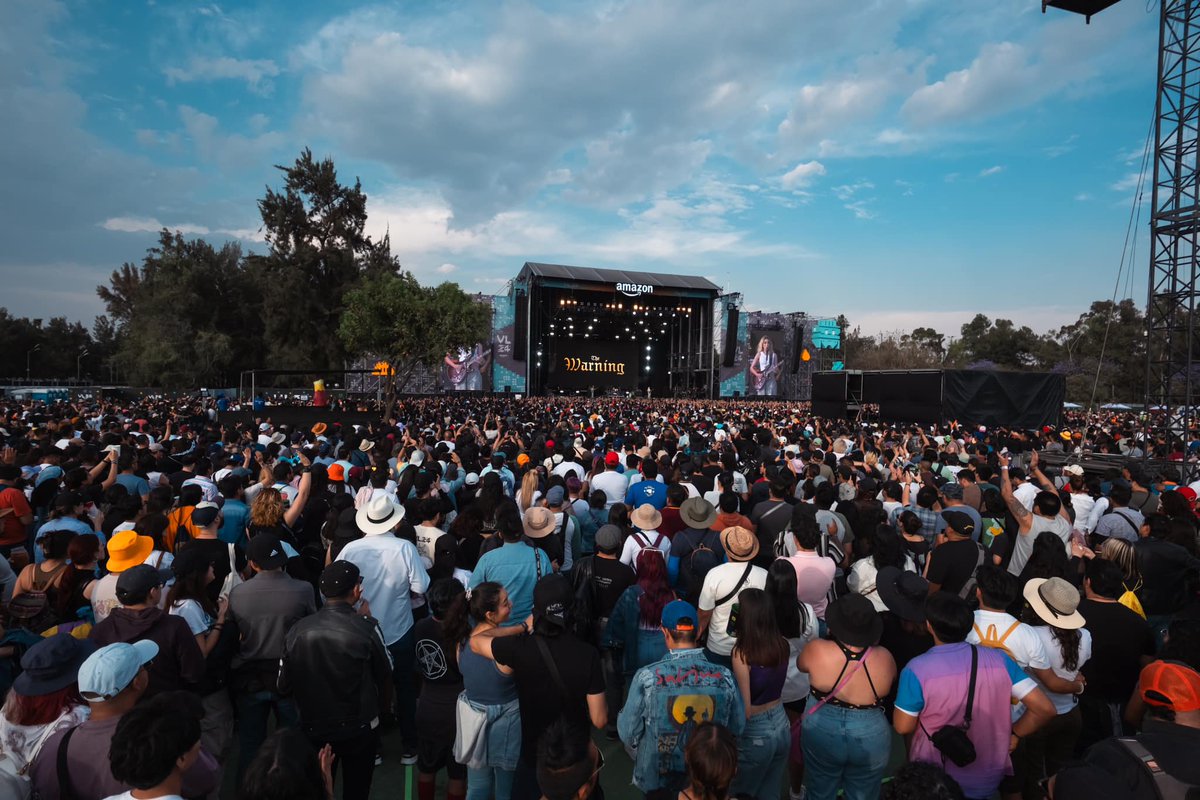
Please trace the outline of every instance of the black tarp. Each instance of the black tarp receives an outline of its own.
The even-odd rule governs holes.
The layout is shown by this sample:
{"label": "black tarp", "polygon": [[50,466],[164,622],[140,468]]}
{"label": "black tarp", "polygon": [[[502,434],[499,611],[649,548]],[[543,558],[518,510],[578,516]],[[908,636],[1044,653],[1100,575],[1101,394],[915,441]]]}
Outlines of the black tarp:
{"label": "black tarp", "polygon": [[945,419],[973,425],[1002,426],[1031,429],[1047,425],[1058,425],[1065,396],[1065,378],[1062,374],[963,370],[947,370],[944,374],[943,415]]}
{"label": "black tarp", "polygon": [[942,420],[942,371],[933,370],[898,372],[869,372],[864,374],[864,402],[878,404],[880,419],[890,422],[936,423]]}

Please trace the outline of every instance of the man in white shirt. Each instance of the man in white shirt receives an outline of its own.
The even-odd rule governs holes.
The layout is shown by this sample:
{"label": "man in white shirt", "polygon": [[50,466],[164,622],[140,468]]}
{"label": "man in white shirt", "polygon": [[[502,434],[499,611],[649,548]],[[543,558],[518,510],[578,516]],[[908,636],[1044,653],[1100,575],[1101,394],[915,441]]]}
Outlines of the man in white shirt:
{"label": "man in white shirt", "polygon": [[1027,511],[1032,511],[1034,501],[1039,490],[1033,482],[1027,479],[1025,472],[1019,468],[1014,467],[1009,470],[1009,477],[1014,487],[1013,494]]}
{"label": "man in white shirt", "polygon": [[416,764],[417,733],[415,719],[416,693],[413,678],[415,655],[411,594],[424,594],[428,589],[430,580],[416,545],[389,534],[404,521],[404,508],[383,494],[356,512],[356,523],[365,536],[346,545],[338,558],[356,564],[363,578],[364,597],[369,604],[371,613],[378,621],[394,665],[393,678],[396,688],[397,709],[403,742],[402,764]]}
{"label": "man in white shirt", "polygon": [[620,455],[613,450],[605,455],[605,471],[595,477],[592,481],[592,489],[604,491],[606,498],[606,508],[610,509],[615,503],[623,502],[628,488],[628,478],[617,470],[620,464]]}
{"label": "man in white shirt", "polygon": [[648,503],[640,506],[631,514],[630,520],[636,530],[626,540],[619,560],[636,571],[638,557],[643,549],[656,548],[662,552],[665,565],[669,559],[671,540],[657,531],[662,523],[661,513]]}
{"label": "man in white shirt", "polygon": [[705,649],[706,657],[714,663],[730,668],[732,664],[731,654],[736,639],[730,628],[730,619],[737,606],[737,596],[744,588],[765,588],[767,571],[752,564],[759,551],[758,538],[744,527],[730,527],[721,533],[720,540],[729,562],[712,567],[705,576],[698,603],[700,632],[708,631],[708,640]]}
{"label": "man in white shirt", "polygon": [[1055,673],[1043,642],[1031,626],[1020,622],[1004,610],[1017,598],[1019,587],[1016,577],[999,567],[985,563],[976,572],[976,593],[980,608],[974,612],[975,622],[966,642],[1003,650],[1029,674],[1034,677],[1050,692],[1079,693],[1083,691],[1083,681],[1064,680]]}

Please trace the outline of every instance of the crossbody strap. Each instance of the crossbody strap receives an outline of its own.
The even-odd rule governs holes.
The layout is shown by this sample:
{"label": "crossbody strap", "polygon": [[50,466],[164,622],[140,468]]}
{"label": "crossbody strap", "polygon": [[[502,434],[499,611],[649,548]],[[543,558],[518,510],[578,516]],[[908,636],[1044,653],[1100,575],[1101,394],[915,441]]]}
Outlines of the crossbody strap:
{"label": "crossbody strap", "polygon": [[746,581],[753,567],[753,562],[747,562],[745,570],[739,579],[733,590],[718,600],[714,603],[714,608],[721,606],[732,598],[736,596]]}
{"label": "crossbody strap", "polygon": [[56,769],[59,787],[59,796],[61,800],[75,800],[76,796],[71,785],[68,764],[68,749],[71,738],[78,728],[78,725],[68,730],[60,742],[56,762]]}
{"label": "crossbody strap", "polygon": [[1170,800],[1187,797],[1191,786],[1165,772],[1161,767],[1156,757],[1140,742],[1135,738],[1117,738],[1116,740],[1138,761],[1149,775],[1159,797]]}
{"label": "crossbody strap", "polygon": [[975,694],[978,664],[978,648],[974,645],[970,645],[972,658],[972,662],[967,699],[966,710],[964,718],[964,728],[969,729],[971,724],[973,712],[973,703]]}
{"label": "crossbody strap", "polygon": [[548,669],[564,703],[565,703],[568,697],[568,693],[557,666],[549,651],[549,649],[544,640],[540,635],[535,634],[531,636],[534,641],[544,662]]}
{"label": "crossbody strap", "polygon": [[861,658],[849,662],[849,664],[842,679],[822,698],[810,709],[806,711],[806,715],[812,715],[837,695],[864,666],[872,648],[868,647],[862,654]]}

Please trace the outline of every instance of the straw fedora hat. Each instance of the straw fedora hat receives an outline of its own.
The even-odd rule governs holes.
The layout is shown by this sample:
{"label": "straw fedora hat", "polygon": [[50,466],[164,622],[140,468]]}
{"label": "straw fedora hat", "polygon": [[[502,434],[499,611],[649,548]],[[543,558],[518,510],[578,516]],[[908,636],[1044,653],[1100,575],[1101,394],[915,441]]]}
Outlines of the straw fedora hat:
{"label": "straw fedora hat", "polygon": [[1079,629],[1085,625],[1085,619],[1078,611],[1080,596],[1078,590],[1064,579],[1055,577],[1048,579],[1034,578],[1026,583],[1023,593],[1025,599],[1038,617],[1051,626],[1063,629]]}
{"label": "straw fedora hat", "polygon": [[661,525],[662,521],[661,513],[650,504],[646,503],[637,507],[634,512],[630,515],[630,520],[633,525],[639,529],[645,531],[654,531]]}
{"label": "straw fedora hat", "polygon": [[759,543],[755,534],[742,526],[731,526],[723,530],[720,535],[721,545],[730,561],[744,562],[753,560],[759,554]]}

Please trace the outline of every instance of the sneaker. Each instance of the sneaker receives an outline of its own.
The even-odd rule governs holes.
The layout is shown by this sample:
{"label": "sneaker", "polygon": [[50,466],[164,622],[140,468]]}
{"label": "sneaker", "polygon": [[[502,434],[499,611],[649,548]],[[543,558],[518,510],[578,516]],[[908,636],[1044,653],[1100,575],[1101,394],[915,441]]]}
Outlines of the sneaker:
{"label": "sneaker", "polygon": [[383,762],[382,756],[380,754],[376,754],[374,762],[375,766],[381,766]]}
{"label": "sneaker", "polygon": [[401,764],[406,765],[413,765],[417,763],[418,759],[416,748],[405,748],[400,759]]}
{"label": "sneaker", "polygon": [[807,787],[802,787],[799,792],[793,791],[789,789],[789,796],[790,800],[806,800],[807,796]]}

